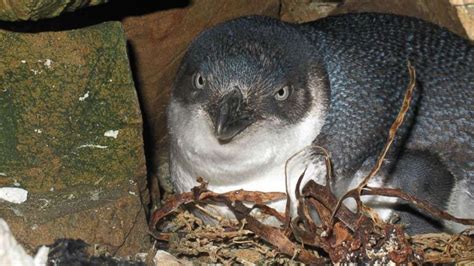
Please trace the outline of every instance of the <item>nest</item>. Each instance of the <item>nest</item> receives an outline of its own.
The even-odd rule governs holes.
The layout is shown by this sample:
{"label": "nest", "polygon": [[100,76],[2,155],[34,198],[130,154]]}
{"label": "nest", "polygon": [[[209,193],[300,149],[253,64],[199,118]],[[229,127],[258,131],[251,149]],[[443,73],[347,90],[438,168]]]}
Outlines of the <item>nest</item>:
{"label": "nest", "polygon": [[[325,186],[312,181],[307,182],[300,191],[303,173],[300,177],[295,190],[298,203],[297,216],[290,218],[288,203],[285,215],[269,207],[265,203],[286,198],[289,204],[289,199],[286,193],[268,193],[238,190],[220,194],[208,190],[207,185],[202,178],[198,179],[199,185],[189,192],[171,196],[162,207],[153,213],[150,220],[150,229],[154,238],[165,246],[172,254],[204,262],[221,263],[282,263],[301,262],[311,264],[358,262],[398,263],[447,263],[469,261],[474,261],[474,241],[471,230],[457,235],[439,234],[409,235],[405,233],[403,225],[386,223],[380,220],[377,213],[362,203],[361,196],[370,195],[397,197],[430,214],[434,217],[474,226],[474,220],[457,218],[433,206],[428,202],[421,200],[398,189],[370,187],[368,183],[379,171],[409,108],[415,86],[416,76],[415,69],[408,63],[410,79],[400,111],[392,125],[385,145],[371,171],[358,186],[338,199],[329,187],[332,172],[330,154],[322,147],[315,147],[325,159],[327,171]],[[208,204],[226,205],[238,220],[228,220],[208,212],[202,206]],[[200,210],[204,216],[216,221],[213,225],[205,224],[201,219],[182,209],[183,205],[192,205]],[[282,226],[278,227],[263,223],[252,214],[254,209],[281,222]],[[349,210],[342,202],[352,197],[358,205],[355,213]],[[168,232],[156,232],[157,224],[165,224]],[[314,221],[310,213],[317,212],[320,221]]]}

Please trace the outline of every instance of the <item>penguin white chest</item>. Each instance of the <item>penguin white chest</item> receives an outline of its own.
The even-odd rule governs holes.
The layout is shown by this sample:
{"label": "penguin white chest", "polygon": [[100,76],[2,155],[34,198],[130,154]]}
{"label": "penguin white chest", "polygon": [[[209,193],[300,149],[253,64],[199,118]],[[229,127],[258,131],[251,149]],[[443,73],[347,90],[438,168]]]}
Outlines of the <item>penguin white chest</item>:
{"label": "penguin white chest", "polygon": [[[221,144],[214,135],[211,122],[206,113],[197,106],[186,106],[176,101],[171,102],[168,113],[170,134],[171,174],[174,185],[178,192],[188,191],[197,184],[196,177],[202,177],[209,182],[209,189],[220,193],[239,189],[268,192],[270,191],[285,192],[285,163],[293,155],[311,144],[314,139],[319,133],[323,123],[322,113],[316,108],[298,123],[291,126],[285,126],[274,120],[267,120],[255,123],[248,128],[229,143]],[[307,161],[302,160],[299,166],[292,167],[289,177],[297,179]],[[290,187],[297,182],[289,180]],[[289,191],[295,191],[293,186]],[[298,172],[297,177],[293,175]]]}

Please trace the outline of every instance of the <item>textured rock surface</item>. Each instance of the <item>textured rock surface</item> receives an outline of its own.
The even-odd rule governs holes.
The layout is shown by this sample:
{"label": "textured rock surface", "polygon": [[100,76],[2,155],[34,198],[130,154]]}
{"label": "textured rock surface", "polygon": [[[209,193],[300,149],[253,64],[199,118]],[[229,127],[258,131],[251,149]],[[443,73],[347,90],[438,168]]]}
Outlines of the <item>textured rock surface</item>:
{"label": "textured rock surface", "polygon": [[300,23],[311,21],[327,16],[335,9],[342,4],[343,0],[324,1],[326,0],[281,0],[280,18],[285,21],[291,22]]}
{"label": "textured rock surface", "polygon": [[4,0],[0,2],[0,20],[11,21],[35,20],[54,17],[66,12],[74,11],[80,8],[88,6],[92,6],[108,2],[108,0]]}
{"label": "textured rock surface", "polygon": [[149,244],[147,236],[147,229],[144,212],[138,197],[139,193],[134,182],[127,182],[114,188],[104,188],[89,186],[78,186],[59,191],[38,193],[33,194],[27,202],[23,204],[0,203],[0,216],[8,222],[12,231],[19,242],[32,253],[38,245],[52,244],[56,239],[63,238],[81,239],[92,245],[102,253],[116,254],[118,256],[134,255],[140,252],[147,252]]}
{"label": "textured rock surface", "polygon": [[0,186],[12,185],[17,183],[31,192],[62,188],[79,184],[102,185],[113,185],[143,173],[144,162],[141,117],[127,58],[124,36],[120,24],[111,22],[84,29],[64,32],[48,32],[36,34],[16,33],[0,30]]}
{"label": "textured rock surface", "polygon": [[456,9],[457,15],[465,30],[469,38],[469,39],[474,40],[474,0],[450,0],[451,5],[453,5]]}
{"label": "textured rock surface", "polygon": [[51,244],[57,238],[80,238],[89,243],[101,245],[110,252],[129,255],[143,250],[146,243],[147,227],[136,181],[144,182],[146,174],[142,134],[142,120],[128,60],[123,30],[119,22],[107,22],[89,28],[60,32],[23,33],[0,31],[0,187],[17,186],[28,190],[28,200],[20,205],[0,201],[0,216],[7,221],[18,240],[27,247],[33,248],[40,244]]}

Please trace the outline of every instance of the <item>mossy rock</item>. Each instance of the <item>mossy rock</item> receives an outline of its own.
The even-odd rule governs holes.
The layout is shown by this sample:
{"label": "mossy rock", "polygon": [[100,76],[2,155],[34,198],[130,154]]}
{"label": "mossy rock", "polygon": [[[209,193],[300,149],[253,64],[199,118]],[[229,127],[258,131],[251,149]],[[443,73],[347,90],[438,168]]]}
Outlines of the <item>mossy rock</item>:
{"label": "mossy rock", "polygon": [[44,191],[78,185],[97,185],[112,186],[138,176],[144,175],[145,165],[143,147],[141,115],[127,56],[126,43],[123,30],[119,22],[109,22],[82,29],[62,32],[19,33],[0,30],[0,186],[18,185],[31,191]]}
{"label": "mossy rock", "polygon": [[65,12],[71,12],[83,7],[92,6],[108,2],[108,0],[4,0],[0,2],[0,20],[9,21],[39,20],[39,19],[56,17]]}

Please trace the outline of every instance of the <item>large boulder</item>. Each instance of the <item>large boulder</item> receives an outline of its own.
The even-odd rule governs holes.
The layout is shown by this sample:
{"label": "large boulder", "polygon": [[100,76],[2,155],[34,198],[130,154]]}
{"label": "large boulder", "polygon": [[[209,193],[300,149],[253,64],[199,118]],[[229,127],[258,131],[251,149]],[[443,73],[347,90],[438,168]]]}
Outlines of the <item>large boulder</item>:
{"label": "large boulder", "polygon": [[138,194],[137,181],[145,181],[146,171],[143,147],[141,114],[128,60],[123,29],[119,22],[108,22],[87,28],[60,32],[22,33],[0,30],[0,187],[19,187],[28,191],[29,198],[26,202],[19,204],[0,202],[0,216],[8,222],[19,241],[30,246],[51,242],[60,237],[81,238],[90,243],[99,242],[113,250],[119,247],[126,251],[129,244],[124,245],[131,230],[142,230],[142,234],[136,234],[135,241],[144,241],[146,233],[146,222]]}
{"label": "large boulder", "polygon": [[108,2],[108,0],[4,0],[0,2],[0,20],[9,21],[19,21],[32,20],[34,21],[40,19],[55,17],[65,12],[71,12],[83,7],[96,5]]}

